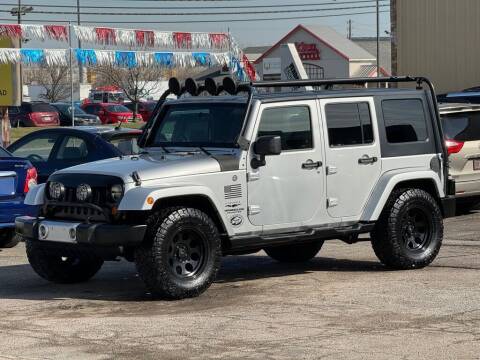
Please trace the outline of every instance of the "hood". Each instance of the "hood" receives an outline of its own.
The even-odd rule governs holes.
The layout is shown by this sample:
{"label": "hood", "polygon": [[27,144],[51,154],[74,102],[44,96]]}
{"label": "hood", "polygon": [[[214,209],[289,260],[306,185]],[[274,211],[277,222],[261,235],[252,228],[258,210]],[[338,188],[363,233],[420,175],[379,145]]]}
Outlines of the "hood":
{"label": "hood", "polygon": [[219,172],[221,169],[218,161],[211,157],[201,153],[196,154],[155,154],[126,156],[97,161],[76,166],[60,170],[55,174],[65,174],[69,173],[76,174],[80,173],[85,174],[93,174],[117,176],[123,179],[125,183],[129,183],[133,182],[131,174],[136,171],[142,181],[154,180],[164,178]]}

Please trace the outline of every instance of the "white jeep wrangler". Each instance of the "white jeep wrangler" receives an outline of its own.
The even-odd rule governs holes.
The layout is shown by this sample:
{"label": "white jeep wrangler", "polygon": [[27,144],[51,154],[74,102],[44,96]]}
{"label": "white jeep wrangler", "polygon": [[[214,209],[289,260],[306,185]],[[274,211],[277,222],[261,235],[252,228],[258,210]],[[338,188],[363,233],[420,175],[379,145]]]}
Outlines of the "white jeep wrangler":
{"label": "white jeep wrangler", "polygon": [[[98,272],[105,260],[115,260],[120,256],[135,262],[140,276],[153,296],[174,299],[196,296],[206,290],[216,278],[222,256],[257,252],[262,249],[271,257],[282,262],[303,262],[315,257],[325,240],[340,239],[348,243],[369,239],[359,238],[358,234],[369,233],[375,253],[385,266],[397,269],[421,268],[431,263],[439,252],[443,236],[443,218],[454,214],[455,183],[448,179],[447,157],[433,86],[426,78],[383,78],[259,83],[237,86],[228,79],[220,89],[210,80],[201,89],[191,80],[181,89],[178,81],[170,80],[170,91],[180,99],[165,102],[156,112],[138,143],[145,151],[137,156],[128,156],[90,163],[58,171],[51,176],[46,184],[37,186],[28,193],[26,203],[41,206],[42,210],[38,218],[21,217],[16,220],[16,232],[25,238],[28,258],[34,270],[43,278],[57,283],[70,283],[88,280]],[[414,82],[416,89],[375,89],[364,87],[368,83],[399,83]],[[262,93],[257,88],[304,87],[313,86],[315,90]],[[195,95],[215,94],[226,91],[233,96],[179,96],[186,92]],[[342,85],[341,89],[332,89],[332,85]],[[248,96],[240,96],[236,92],[246,92]]]}

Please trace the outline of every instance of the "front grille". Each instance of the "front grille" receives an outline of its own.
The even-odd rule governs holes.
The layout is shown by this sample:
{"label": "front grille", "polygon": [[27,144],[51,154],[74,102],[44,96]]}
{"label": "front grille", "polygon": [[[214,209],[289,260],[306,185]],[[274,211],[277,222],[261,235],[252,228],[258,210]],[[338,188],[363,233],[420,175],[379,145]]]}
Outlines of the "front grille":
{"label": "front grille", "polygon": [[[123,184],[122,180],[116,177],[101,175],[75,174],[56,174],[51,176],[46,185],[46,199],[45,206],[43,210],[44,216],[51,219],[72,220],[94,222],[109,222],[111,219],[112,208],[117,204],[110,199],[109,193],[112,185],[117,184]],[[48,192],[49,184],[52,181],[63,183],[65,190],[63,198],[59,201],[50,198]],[[90,199],[86,202],[78,201],[76,195],[76,189],[81,184],[89,184],[92,190]]]}

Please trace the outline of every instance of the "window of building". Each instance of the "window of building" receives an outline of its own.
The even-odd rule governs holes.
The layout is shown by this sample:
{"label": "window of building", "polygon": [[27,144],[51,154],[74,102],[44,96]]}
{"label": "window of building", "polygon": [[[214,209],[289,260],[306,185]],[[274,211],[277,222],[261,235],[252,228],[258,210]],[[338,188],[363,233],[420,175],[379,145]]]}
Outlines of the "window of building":
{"label": "window of building", "polygon": [[308,106],[294,106],[290,107],[286,107],[270,108],[263,111],[258,132],[258,137],[263,136],[280,136],[282,143],[282,150],[286,151],[289,150],[308,149],[313,147],[313,143],[311,123],[310,112]]}
{"label": "window of building", "polygon": [[325,76],[323,67],[313,64],[308,63],[304,63],[304,68],[308,76],[308,79],[315,80],[324,79]]}
{"label": "window of building", "polygon": [[427,138],[427,129],[426,118],[422,101],[419,99],[397,99],[395,100],[386,100],[382,101],[382,107],[384,120],[386,129],[387,141],[390,143],[399,143],[425,141]]}
{"label": "window of building", "polygon": [[359,103],[349,103],[327,104],[325,107],[326,119],[328,130],[329,143],[330,147],[352,146],[359,145],[370,144],[374,141],[372,124],[369,104],[365,102]]}

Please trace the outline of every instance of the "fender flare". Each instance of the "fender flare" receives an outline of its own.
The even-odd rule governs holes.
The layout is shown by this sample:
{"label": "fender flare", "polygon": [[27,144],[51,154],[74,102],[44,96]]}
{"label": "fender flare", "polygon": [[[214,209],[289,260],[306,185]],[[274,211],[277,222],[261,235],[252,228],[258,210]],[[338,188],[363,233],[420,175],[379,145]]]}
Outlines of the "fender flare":
{"label": "fender flare", "polygon": [[394,188],[400,183],[413,180],[418,181],[426,180],[434,183],[438,195],[440,198],[445,197],[441,180],[438,174],[431,170],[415,171],[408,171],[408,169],[403,169],[384,173],[377,183],[364,209],[360,221],[377,221]]}
{"label": "fender flare", "polygon": [[[213,192],[208,187],[197,185],[173,186],[169,185],[168,187],[153,188],[141,187],[134,188],[126,192],[118,207],[118,211],[148,211],[152,210],[155,204],[163,198],[167,198],[191,196],[202,196],[209,200],[217,212],[218,216],[222,222],[224,227],[229,235],[233,235],[234,233],[229,221],[221,210],[222,209],[222,205]],[[149,204],[146,199],[151,197],[154,201]]]}
{"label": "fender flare", "polygon": [[36,206],[43,205],[44,203],[45,184],[37,184],[39,185],[32,186],[29,190],[25,198],[24,203],[26,205],[32,205]]}

